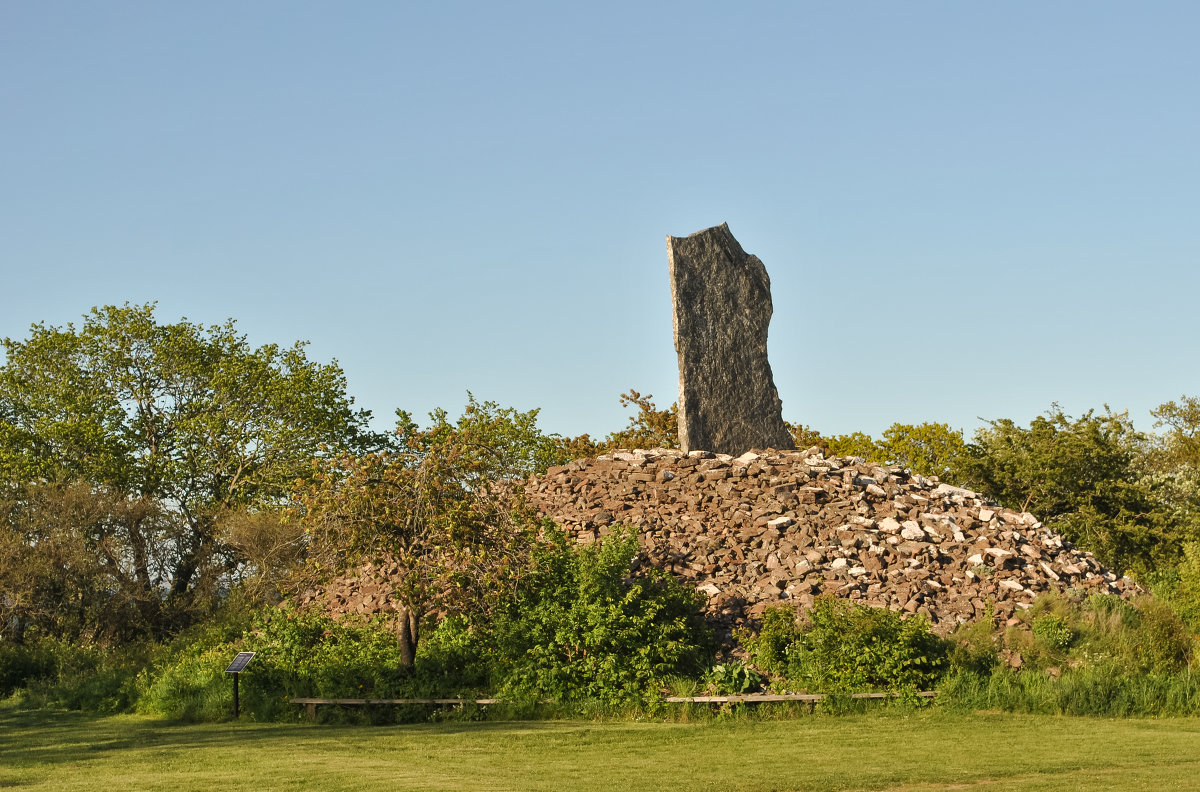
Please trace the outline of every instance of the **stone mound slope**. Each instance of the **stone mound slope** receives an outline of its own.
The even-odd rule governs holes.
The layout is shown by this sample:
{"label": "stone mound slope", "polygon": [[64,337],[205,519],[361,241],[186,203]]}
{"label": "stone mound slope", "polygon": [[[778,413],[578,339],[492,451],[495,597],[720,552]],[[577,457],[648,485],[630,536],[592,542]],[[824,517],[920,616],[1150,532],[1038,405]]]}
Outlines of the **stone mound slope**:
{"label": "stone mound slope", "polygon": [[590,543],[621,525],[634,527],[647,560],[692,584],[708,596],[706,613],[727,641],[731,630],[754,620],[768,606],[787,603],[808,607],[822,593],[929,617],[936,632],[947,635],[960,623],[985,616],[989,608],[998,619],[1009,619],[1043,592],[1068,589],[1128,596],[1138,589],[1128,578],[1120,578],[1046,528],[1031,514],[1000,508],[976,493],[897,467],[885,467],[856,458],[826,458],[816,448],[798,452],[755,451],[736,457],[697,451],[660,450],[619,452],[554,468],[526,483],[527,502],[581,543]]}

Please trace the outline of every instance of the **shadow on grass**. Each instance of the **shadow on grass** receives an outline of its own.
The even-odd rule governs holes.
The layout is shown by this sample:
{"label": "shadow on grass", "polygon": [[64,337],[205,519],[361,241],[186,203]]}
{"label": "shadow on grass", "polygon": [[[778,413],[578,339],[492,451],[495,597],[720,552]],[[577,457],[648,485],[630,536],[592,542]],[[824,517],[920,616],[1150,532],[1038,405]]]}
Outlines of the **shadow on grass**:
{"label": "shadow on grass", "polygon": [[274,743],[291,744],[341,738],[357,734],[365,738],[399,730],[448,735],[471,733],[560,730],[565,723],[557,721],[534,721],[456,722],[377,726],[349,724],[265,724],[246,721],[198,724],[158,720],[136,715],[100,716],[71,711],[42,709],[29,710],[0,706],[0,733],[6,737],[0,743],[0,767],[31,767],[75,763],[113,751],[149,748],[168,750],[196,748],[250,748]]}

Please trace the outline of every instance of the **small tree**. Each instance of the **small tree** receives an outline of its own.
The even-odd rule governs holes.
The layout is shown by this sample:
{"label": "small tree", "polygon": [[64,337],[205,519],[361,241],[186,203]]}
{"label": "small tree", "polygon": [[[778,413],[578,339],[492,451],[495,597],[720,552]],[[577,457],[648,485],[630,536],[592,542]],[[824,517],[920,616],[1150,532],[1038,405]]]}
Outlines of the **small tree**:
{"label": "small tree", "polygon": [[533,530],[513,513],[520,508],[519,487],[510,486],[513,481],[543,469],[555,459],[556,442],[536,429],[537,409],[524,413],[489,402],[478,402],[469,394],[469,402],[459,420],[451,422],[443,409],[431,414],[432,424],[422,430],[407,413],[400,412],[395,450],[362,456],[346,455],[322,467],[312,484],[299,493],[301,519],[311,540],[311,559],[317,573],[332,574],[372,558],[389,559],[401,569],[394,595],[402,605],[395,624],[405,666],[411,667],[415,660],[422,618],[435,607],[473,610],[486,607],[489,592],[504,581],[507,569],[519,567],[531,544]]}

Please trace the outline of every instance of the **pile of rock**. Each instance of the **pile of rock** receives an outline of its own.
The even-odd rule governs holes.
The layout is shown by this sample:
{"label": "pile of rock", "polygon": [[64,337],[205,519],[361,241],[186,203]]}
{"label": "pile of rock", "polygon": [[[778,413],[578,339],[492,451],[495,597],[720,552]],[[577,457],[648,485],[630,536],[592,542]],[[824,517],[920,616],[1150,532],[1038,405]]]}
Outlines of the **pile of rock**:
{"label": "pile of rock", "polygon": [[381,614],[390,616],[403,610],[402,602],[395,593],[401,586],[403,573],[398,563],[386,561],[366,563],[348,573],[306,590],[297,595],[296,602],[301,608],[316,605],[333,617],[360,616],[369,617]]}
{"label": "pile of rock", "polygon": [[898,467],[884,467],[856,458],[826,458],[815,448],[798,452],[751,452],[735,457],[700,451],[639,450],[574,461],[526,483],[528,503],[584,544],[592,542],[621,525],[634,527],[648,561],[686,580],[708,596],[707,613],[726,638],[731,629],[754,620],[767,606],[790,603],[807,607],[818,594],[829,593],[870,605],[926,615],[942,635],[989,612],[1001,619],[1010,618],[1045,591],[1070,589],[1127,596],[1137,590],[1133,583],[1104,569],[1090,553],[1080,552],[1029,514],[1001,508],[977,494]]}

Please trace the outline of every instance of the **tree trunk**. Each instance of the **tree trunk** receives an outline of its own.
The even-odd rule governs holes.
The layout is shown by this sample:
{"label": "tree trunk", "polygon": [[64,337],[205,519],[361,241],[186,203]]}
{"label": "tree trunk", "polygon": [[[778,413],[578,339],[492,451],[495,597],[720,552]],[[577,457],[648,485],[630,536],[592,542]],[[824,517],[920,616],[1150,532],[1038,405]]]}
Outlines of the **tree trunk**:
{"label": "tree trunk", "polygon": [[401,665],[411,670],[414,666],[416,653],[419,637],[419,624],[420,618],[415,609],[407,606],[398,613],[396,621],[396,631],[401,653]]}

